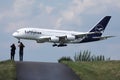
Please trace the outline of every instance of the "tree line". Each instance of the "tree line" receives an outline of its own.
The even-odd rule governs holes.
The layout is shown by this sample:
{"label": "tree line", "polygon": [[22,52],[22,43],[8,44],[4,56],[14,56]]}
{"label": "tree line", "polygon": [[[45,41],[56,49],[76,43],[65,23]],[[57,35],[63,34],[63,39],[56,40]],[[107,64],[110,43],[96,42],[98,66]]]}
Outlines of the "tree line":
{"label": "tree line", "polygon": [[75,54],[74,59],[76,61],[109,61],[111,59],[109,58],[105,58],[105,56],[103,55],[91,55],[91,52],[87,50],[85,50],[82,52],[81,50],[79,54]]}
{"label": "tree line", "polygon": [[79,61],[92,61],[90,62],[95,61],[110,61],[110,56],[109,58],[105,58],[105,56],[103,55],[91,55],[91,52],[87,50],[83,50],[85,51],[80,51],[80,52],[75,54],[74,59],[75,60],[73,60],[69,57],[65,57],[65,56],[59,59],[58,62],[64,61],[76,61],[74,62]]}

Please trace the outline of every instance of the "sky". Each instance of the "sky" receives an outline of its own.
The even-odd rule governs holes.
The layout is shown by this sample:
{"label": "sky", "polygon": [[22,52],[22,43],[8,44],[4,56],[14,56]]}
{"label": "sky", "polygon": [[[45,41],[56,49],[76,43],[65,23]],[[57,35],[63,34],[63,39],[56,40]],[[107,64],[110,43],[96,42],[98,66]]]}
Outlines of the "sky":
{"label": "sky", "polygon": [[113,60],[120,60],[120,30],[120,0],[0,0],[0,28],[1,26],[0,35],[0,41],[1,45],[0,46],[0,61],[9,59],[10,57],[10,45],[14,42],[17,48],[16,52],[15,59],[17,62],[19,60],[19,56],[18,51],[19,53],[18,46],[18,40],[13,37],[12,34],[14,32],[18,29],[26,27],[46,28],[48,29],[69,30],[73,31],[86,32],[90,29],[101,19],[105,16],[112,16],[112,17],[103,35],[109,35],[116,36],[116,37],[101,41],[89,43],[75,44],[70,44],[66,47],[62,47],[60,48],[56,47],[52,47],[52,43],[45,43],[39,44],[34,41],[22,40],[25,46],[24,53],[24,61],[28,61],[49,62],[57,62],[57,60],[63,56],[69,56],[72,58],[81,51],[87,50],[91,51],[92,54],[99,55],[104,55],[105,57],[109,57]]}

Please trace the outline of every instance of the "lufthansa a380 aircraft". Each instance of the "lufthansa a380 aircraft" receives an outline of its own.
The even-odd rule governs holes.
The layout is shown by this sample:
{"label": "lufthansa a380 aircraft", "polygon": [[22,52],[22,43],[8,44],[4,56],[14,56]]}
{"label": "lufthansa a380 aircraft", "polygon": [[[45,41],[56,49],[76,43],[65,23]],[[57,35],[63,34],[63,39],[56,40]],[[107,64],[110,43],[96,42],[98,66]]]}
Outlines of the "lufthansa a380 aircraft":
{"label": "lufthansa a380 aircraft", "polygon": [[112,16],[106,16],[99,22],[97,22],[99,23],[87,32],[79,32],[71,31],[55,30],[46,29],[32,28],[24,28],[20,29],[13,33],[13,36],[16,38],[20,41],[20,39],[34,40],[38,43],[50,42],[53,43],[53,47],[55,46],[60,47],[67,46],[68,43],[74,43],[72,44],[76,43],[79,44],[77,43],[82,43],[89,42],[98,41],[113,37],[114,36],[102,36],[103,33],[111,17]]}

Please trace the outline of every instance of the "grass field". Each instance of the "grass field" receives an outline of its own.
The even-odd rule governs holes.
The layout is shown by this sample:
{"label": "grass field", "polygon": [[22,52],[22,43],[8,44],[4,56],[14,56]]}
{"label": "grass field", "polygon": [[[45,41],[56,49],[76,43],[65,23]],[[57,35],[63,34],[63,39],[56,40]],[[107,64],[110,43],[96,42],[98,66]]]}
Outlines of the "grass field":
{"label": "grass field", "polygon": [[103,61],[91,62],[71,62],[65,61],[67,62],[62,62],[67,65],[71,68],[74,69],[72,70],[76,72],[75,73],[79,76],[81,80],[120,80],[120,61],[105,61],[101,62]]}
{"label": "grass field", "polygon": [[[120,80],[120,61],[105,61],[89,62],[76,62],[64,61],[63,63],[70,67],[71,68],[72,68],[75,73],[79,76],[81,80]],[[14,61],[6,60],[8,61],[4,61],[0,62],[0,80],[16,80],[16,68],[15,63]]]}
{"label": "grass field", "polygon": [[4,61],[0,62],[0,80],[16,80],[16,69],[14,61],[6,60],[8,61]]}

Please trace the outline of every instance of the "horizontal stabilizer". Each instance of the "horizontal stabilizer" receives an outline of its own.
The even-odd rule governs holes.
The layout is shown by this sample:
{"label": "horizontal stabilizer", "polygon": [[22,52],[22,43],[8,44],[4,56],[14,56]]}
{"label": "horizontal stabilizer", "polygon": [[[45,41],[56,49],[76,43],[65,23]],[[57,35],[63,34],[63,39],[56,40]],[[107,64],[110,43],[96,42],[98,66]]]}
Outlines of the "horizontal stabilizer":
{"label": "horizontal stabilizer", "polygon": [[94,37],[92,38],[97,39],[104,40],[108,38],[114,37],[116,36],[105,36],[101,37]]}

